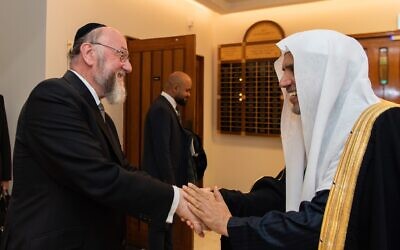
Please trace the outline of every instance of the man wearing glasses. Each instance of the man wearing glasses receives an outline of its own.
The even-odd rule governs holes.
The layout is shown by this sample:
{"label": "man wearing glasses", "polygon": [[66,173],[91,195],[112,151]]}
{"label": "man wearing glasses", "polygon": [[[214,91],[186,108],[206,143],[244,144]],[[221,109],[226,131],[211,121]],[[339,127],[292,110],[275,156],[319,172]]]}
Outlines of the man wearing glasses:
{"label": "man wearing glasses", "polygon": [[[125,38],[118,30],[98,23],[89,23],[79,29],[76,34],[73,47],[70,53],[70,68],[63,77],[56,79],[48,79],[38,84],[31,93],[22,109],[19,119],[14,152],[14,185],[1,249],[29,249],[33,250],[54,249],[73,249],[108,250],[123,249],[125,213],[142,218],[158,221],[171,222],[175,212],[185,219],[196,220],[187,208],[180,189],[154,179],[140,171],[135,171],[123,155],[113,121],[104,111],[100,100],[104,98],[111,104],[123,102],[125,98],[124,77],[132,70]],[[202,233],[198,223],[198,233]]]}

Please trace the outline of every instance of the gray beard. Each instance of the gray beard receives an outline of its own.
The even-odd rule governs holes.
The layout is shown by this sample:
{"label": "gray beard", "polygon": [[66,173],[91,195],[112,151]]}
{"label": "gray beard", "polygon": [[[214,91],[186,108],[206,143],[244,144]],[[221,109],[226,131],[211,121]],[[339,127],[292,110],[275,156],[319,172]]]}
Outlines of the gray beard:
{"label": "gray beard", "polygon": [[[95,76],[96,83],[97,82],[103,86],[104,90],[104,96],[109,103],[112,104],[119,104],[124,102],[126,98],[126,93],[124,79],[125,75],[123,72],[119,71],[119,72],[112,74],[107,77],[105,75]],[[98,61],[99,67],[104,73],[104,61],[102,56],[101,56]]]}
{"label": "gray beard", "polygon": [[112,104],[118,104],[123,103],[126,99],[126,93],[124,80],[124,76],[120,73],[110,75],[108,78],[100,78],[96,79],[104,88],[104,96],[109,103]]}
{"label": "gray beard", "polygon": [[114,82],[110,92],[106,93],[105,97],[110,104],[120,104],[125,102],[126,98],[126,90],[124,86],[124,78],[114,77]]}

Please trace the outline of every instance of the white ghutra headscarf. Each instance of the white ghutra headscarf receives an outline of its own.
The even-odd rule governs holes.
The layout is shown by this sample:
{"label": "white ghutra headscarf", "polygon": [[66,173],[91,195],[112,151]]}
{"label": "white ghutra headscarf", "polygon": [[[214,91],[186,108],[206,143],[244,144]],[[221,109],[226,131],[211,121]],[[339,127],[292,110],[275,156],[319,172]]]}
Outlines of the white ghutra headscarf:
{"label": "white ghutra headscarf", "polygon": [[299,211],[300,201],[310,201],[318,191],[330,189],[346,140],[354,124],[359,116],[367,107],[378,102],[379,98],[373,92],[368,75],[368,59],[362,47],[355,39],[334,31],[326,30],[312,30],[294,34],[280,41],[277,45],[282,50],[282,55],[275,63],[275,69],[279,79],[283,76],[282,68],[283,54],[290,51],[294,59],[294,72],[301,115],[297,115],[292,112],[292,107],[286,89],[282,89],[284,101],[281,119],[281,132],[286,169],[286,211]]}

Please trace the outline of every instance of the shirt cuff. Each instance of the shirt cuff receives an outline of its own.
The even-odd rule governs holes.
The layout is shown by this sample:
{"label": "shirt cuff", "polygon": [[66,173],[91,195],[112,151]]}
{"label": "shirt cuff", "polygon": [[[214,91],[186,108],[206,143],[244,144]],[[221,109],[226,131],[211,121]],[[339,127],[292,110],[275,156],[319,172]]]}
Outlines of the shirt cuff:
{"label": "shirt cuff", "polygon": [[180,192],[178,187],[174,186],[172,186],[174,191],[174,196],[170,211],[169,212],[168,216],[166,220],[167,223],[172,223],[173,221],[173,217],[175,213],[179,203],[180,197]]}

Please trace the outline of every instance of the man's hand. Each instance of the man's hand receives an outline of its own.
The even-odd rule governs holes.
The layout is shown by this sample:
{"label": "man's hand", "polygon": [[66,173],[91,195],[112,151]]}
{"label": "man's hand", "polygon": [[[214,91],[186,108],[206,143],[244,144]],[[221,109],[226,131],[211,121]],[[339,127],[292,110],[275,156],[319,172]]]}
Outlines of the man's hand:
{"label": "man's hand", "polygon": [[232,216],[227,206],[224,201],[222,196],[217,187],[214,187],[213,193],[203,189],[201,189],[194,185],[189,182],[188,187],[183,185],[184,195],[185,199],[189,202],[189,208],[207,227],[216,232],[222,235],[228,236],[227,228],[228,220]]}
{"label": "man's hand", "polygon": [[200,220],[189,210],[187,201],[185,200],[182,189],[180,189],[180,198],[178,206],[176,212],[180,217],[182,221],[186,221],[186,224],[194,230],[200,237],[204,237],[204,231],[206,228]]}

